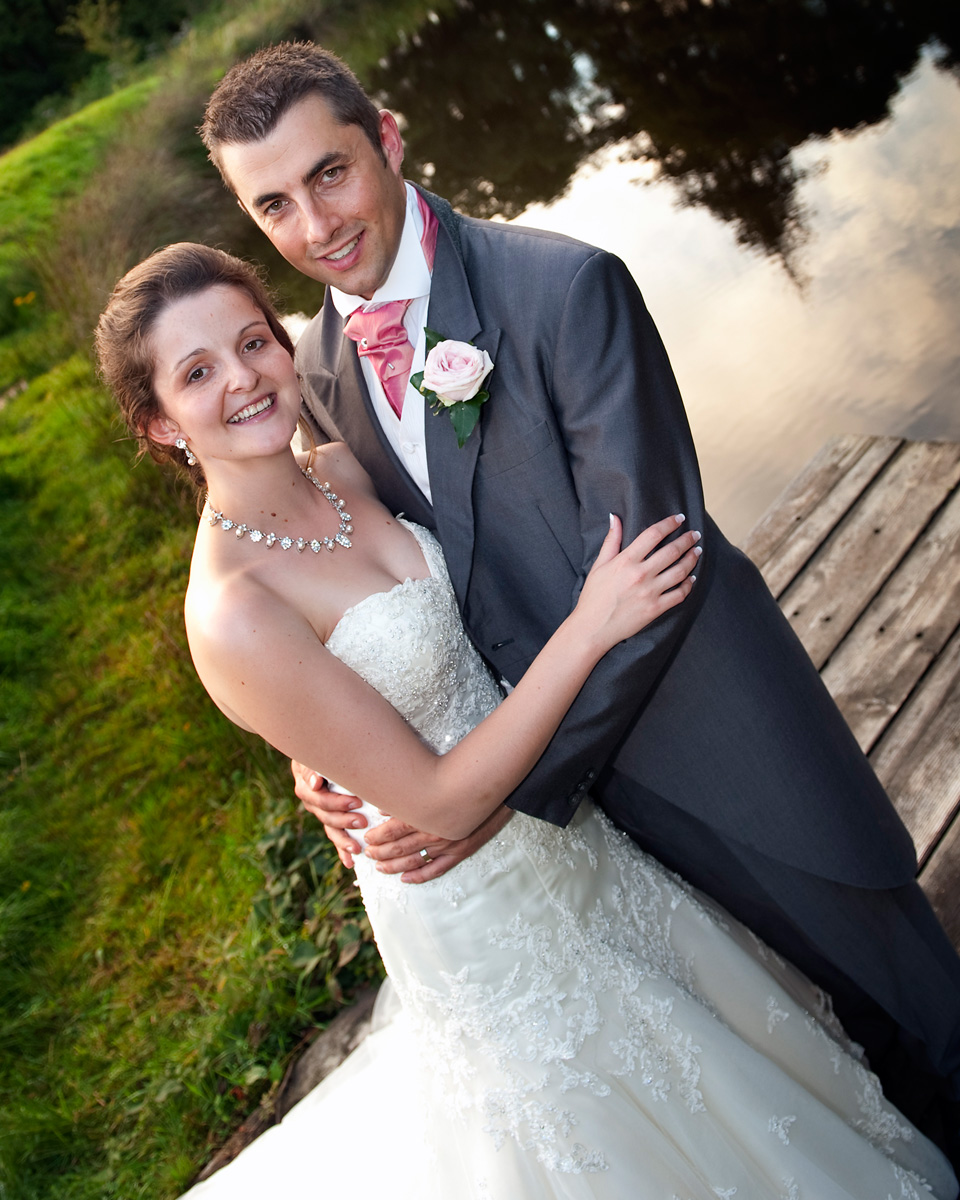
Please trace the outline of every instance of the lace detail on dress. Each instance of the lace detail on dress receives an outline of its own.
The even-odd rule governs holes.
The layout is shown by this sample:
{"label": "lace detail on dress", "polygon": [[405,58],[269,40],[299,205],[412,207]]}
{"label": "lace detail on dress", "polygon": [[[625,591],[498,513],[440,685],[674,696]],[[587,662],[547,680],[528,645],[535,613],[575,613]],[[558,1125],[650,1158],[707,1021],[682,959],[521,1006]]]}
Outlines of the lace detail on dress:
{"label": "lace detail on dress", "polygon": [[[817,1157],[821,1125],[797,1096],[836,1096],[848,1123],[892,1158],[915,1134],[883,1100],[875,1079],[854,1057],[825,997],[747,930],[643,853],[587,802],[564,830],[517,813],[498,836],[437,881],[408,886],[358,857],[357,876],[383,959],[418,1045],[411,1058],[425,1067],[426,1110],[455,1125],[466,1161],[478,1161],[464,1196],[523,1194],[501,1185],[512,1169],[526,1179],[531,1160],[548,1173],[567,1177],[556,1194],[594,1195],[622,1194],[612,1164],[631,1132],[609,1136],[610,1115],[630,1107],[624,1130],[638,1122],[650,1130],[633,1169],[672,1181],[655,1195],[807,1197],[804,1162]],[[406,522],[421,547],[431,575],[370,596],[344,614],[326,645],[386,698],[437,753],[445,753],[500,703],[500,691],[463,629],[440,549],[430,533]],[[752,1079],[754,1116],[742,1156],[730,1139],[725,1109],[740,1102],[744,1078]],[[919,1176],[883,1161],[877,1195],[896,1184],[902,1200],[919,1200]],[[691,1144],[710,1172],[675,1165],[672,1145]],[[572,1191],[572,1176],[592,1176],[585,1191]],[[526,1194],[554,1194],[534,1185]]]}
{"label": "lace detail on dress", "polygon": [[892,1194],[888,1194],[887,1200],[929,1200],[931,1189],[924,1180],[920,1180],[913,1173],[905,1170],[897,1164],[892,1164],[893,1173],[900,1187],[900,1191],[896,1197]]}
{"label": "lace detail on dress", "polygon": [[915,1137],[915,1130],[902,1116],[885,1101],[879,1079],[858,1062],[855,1066],[856,1077],[859,1084],[858,1099],[862,1116],[855,1125],[870,1141],[892,1156],[895,1152],[897,1143],[911,1143]]}

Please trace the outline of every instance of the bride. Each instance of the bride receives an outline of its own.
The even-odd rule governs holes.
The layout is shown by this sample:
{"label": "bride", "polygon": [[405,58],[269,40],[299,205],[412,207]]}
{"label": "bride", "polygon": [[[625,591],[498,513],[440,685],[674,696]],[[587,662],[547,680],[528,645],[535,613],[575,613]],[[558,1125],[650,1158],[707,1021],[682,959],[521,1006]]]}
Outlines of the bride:
{"label": "bride", "polygon": [[[944,1157],[888,1103],[818,991],[733,919],[654,862],[586,803],[566,830],[517,814],[478,853],[435,881],[411,888],[358,855],[357,878],[399,1006],[395,1016],[286,1118],[226,1168],[190,1191],[191,1200],[239,1200],[295,1194],[494,1200],[534,1197],[668,1200],[956,1197],[957,1182]],[[464,633],[439,546],[430,533],[386,511],[350,451],[337,443],[298,457],[290,448],[301,405],[291,346],[254,271],[221,251],[181,243],[154,254],[119,281],[97,329],[102,372],[141,446],[183,464],[208,493],[196,540],[184,610],[191,653],[204,687],[227,717],[384,810],[446,838],[460,838],[489,817],[537,761],[591,670],[606,651],[685,599],[693,586],[697,536],[671,515],[622,550],[616,517],[574,609],[506,700]]]}

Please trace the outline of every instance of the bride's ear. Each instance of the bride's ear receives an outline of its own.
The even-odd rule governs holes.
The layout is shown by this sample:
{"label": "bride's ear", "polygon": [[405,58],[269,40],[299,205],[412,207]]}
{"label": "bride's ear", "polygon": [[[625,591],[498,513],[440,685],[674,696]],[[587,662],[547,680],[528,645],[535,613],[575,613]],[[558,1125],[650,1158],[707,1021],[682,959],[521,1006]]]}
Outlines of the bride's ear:
{"label": "bride's ear", "polygon": [[178,426],[166,416],[155,416],[149,421],[146,430],[146,435],[156,443],[166,445],[174,445],[181,432]]}

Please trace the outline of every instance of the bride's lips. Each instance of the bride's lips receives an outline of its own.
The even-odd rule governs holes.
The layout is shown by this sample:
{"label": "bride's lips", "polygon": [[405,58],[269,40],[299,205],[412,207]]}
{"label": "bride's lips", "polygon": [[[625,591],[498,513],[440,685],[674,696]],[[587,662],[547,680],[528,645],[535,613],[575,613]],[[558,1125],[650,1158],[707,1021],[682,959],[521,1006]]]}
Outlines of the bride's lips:
{"label": "bride's lips", "polygon": [[276,402],[276,393],[271,393],[247,405],[228,419],[227,423],[234,424],[245,423],[274,407]]}

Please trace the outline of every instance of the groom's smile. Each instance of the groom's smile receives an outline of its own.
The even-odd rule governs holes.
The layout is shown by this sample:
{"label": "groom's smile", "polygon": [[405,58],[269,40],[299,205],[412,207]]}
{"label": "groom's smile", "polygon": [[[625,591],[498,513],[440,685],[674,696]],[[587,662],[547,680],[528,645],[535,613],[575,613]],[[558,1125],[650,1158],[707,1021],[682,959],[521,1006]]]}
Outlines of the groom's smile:
{"label": "groom's smile", "polygon": [[380,149],[375,148],[360,126],[337,122],[324,98],[312,94],[294,104],[261,141],[222,145],[222,167],[241,204],[288,262],[310,278],[368,300],[388,276],[399,246],[405,212],[405,192],[400,172],[404,148],[393,116],[385,111],[380,116]]}

